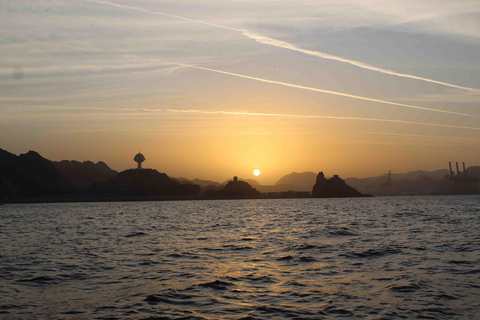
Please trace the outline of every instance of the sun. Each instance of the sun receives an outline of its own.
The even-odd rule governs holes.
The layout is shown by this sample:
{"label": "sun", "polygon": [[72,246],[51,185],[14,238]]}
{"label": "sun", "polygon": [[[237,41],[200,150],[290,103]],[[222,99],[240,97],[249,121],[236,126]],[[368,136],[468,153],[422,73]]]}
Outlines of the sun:
{"label": "sun", "polygon": [[253,173],[255,176],[259,176],[260,174],[260,170],[256,169],[253,171]]}

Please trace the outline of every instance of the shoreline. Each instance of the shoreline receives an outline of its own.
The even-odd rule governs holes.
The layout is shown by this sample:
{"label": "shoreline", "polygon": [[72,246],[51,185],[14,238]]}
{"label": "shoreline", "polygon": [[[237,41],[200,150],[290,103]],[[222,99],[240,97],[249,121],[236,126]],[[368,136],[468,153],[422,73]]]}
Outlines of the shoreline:
{"label": "shoreline", "polygon": [[200,196],[100,196],[82,196],[60,197],[43,197],[21,198],[9,198],[0,200],[0,205],[5,204],[31,204],[54,203],[81,203],[88,202],[92,203],[101,202],[140,202],[163,201],[193,201],[224,200],[246,200],[263,199],[267,200],[272,199],[329,199],[362,198],[387,197],[402,197],[425,196],[444,196],[467,195],[480,195],[480,193],[463,193],[459,194],[418,194],[389,196],[380,196],[366,195],[355,197],[324,197],[302,196],[296,196],[270,197],[266,196],[262,197],[240,197],[218,198],[204,198]]}
{"label": "shoreline", "polygon": [[43,197],[21,198],[9,198],[0,200],[0,204],[17,204],[50,203],[64,203],[87,202],[131,202],[154,201],[173,201],[214,200],[242,200],[265,199],[315,199],[338,198],[361,198],[374,197],[371,195],[365,195],[360,197],[327,197],[297,196],[270,197],[266,196],[262,197],[240,197],[218,198],[204,198],[200,196],[99,196],[82,196],[60,197]]}

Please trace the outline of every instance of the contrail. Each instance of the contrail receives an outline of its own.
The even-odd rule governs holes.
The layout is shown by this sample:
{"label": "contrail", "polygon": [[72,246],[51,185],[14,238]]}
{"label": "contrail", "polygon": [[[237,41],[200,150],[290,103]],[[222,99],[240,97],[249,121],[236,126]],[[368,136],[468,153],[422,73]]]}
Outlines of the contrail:
{"label": "contrail", "polygon": [[238,29],[225,26],[211,23],[199,20],[192,19],[180,16],[169,14],[164,13],[155,11],[151,11],[144,8],[132,6],[118,4],[113,2],[98,0],[88,0],[86,1],[102,4],[104,4],[124,9],[130,9],[140,11],[151,14],[165,16],[183,20],[196,23],[202,24],[214,27],[230,30],[233,31],[242,32],[246,31],[243,29]]}
{"label": "contrail", "polygon": [[270,38],[250,32],[246,30],[242,34],[260,43],[295,51],[325,59],[333,60],[350,64],[360,68],[391,75],[423,81],[464,90],[480,93],[479,89],[461,86],[444,82],[408,74],[401,73],[390,70],[377,67],[361,62],[340,57],[317,51],[308,50],[300,48],[292,44],[283,41]]}
{"label": "contrail", "polygon": [[[343,120],[356,121],[362,121],[381,122],[394,123],[409,124],[427,126],[441,127],[446,128],[464,129],[473,130],[480,130],[480,127],[473,127],[463,126],[449,125],[429,123],[409,121],[402,120],[369,118],[353,117],[324,116],[316,115],[298,115],[286,114],[264,113],[243,112],[231,111],[208,111],[193,109],[186,110],[172,109],[166,109],[167,112],[181,113],[200,114],[212,114],[217,115],[221,114],[230,115],[261,116],[266,117],[275,117],[296,118],[319,119]],[[158,111],[162,111],[164,110],[153,109],[152,112]]]}
{"label": "contrail", "polygon": [[449,87],[473,92],[480,93],[480,89],[472,88],[453,84],[436,80],[398,72],[373,66],[359,61],[352,60],[345,58],[318,51],[309,50],[300,48],[294,45],[280,40],[274,39],[253,33],[245,29],[233,28],[203,21],[165,13],[149,10],[139,7],[123,5],[107,1],[97,0],[89,0],[87,1],[114,6],[120,8],[140,11],[151,14],[165,16],[214,27],[240,32],[246,37],[260,43],[273,46],[298,52],[324,59],[334,60],[352,65],[361,68],[372,71],[400,77],[423,81]]}
{"label": "contrail", "polygon": [[480,138],[472,137],[467,137],[449,136],[429,135],[409,134],[394,133],[384,132],[368,132],[368,131],[364,133],[366,133],[380,135],[399,136],[416,137],[435,138],[440,138],[445,139],[443,138],[456,139],[460,139],[475,140],[479,140]]}
{"label": "contrail", "polygon": [[290,83],[271,80],[235,73],[197,66],[172,62],[172,64],[180,65],[186,67],[218,73],[252,80],[289,87],[323,93],[340,96],[356,99],[391,105],[399,106],[403,107],[423,110],[443,113],[459,115],[464,116],[475,117],[472,115],[466,114],[423,107],[411,105],[404,104],[382,100],[360,96],[339,92],[327,90],[311,87],[298,85]]}
{"label": "contrail", "polygon": [[[85,110],[122,111],[133,112],[137,111],[141,112],[158,113],[163,113],[167,112],[172,113],[197,114],[222,115],[245,116],[275,117],[282,118],[316,119],[336,120],[345,121],[358,121],[379,122],[394,123],[418,125],[427,126],[458,129],[480,130],[480,127],[459,126],[453,125],[418,122],[412,121],[389,119],[368,118],[356,117],[331,116],[315,115],[289,114],[266,113],[218,110],[216,111],[210,111],[194,109],[161,109],[139,108],[130,108],[126,107],[120,108],[96,107],[69,107],[68,110]],[[63,109],[61,106],[47,106],[46,104],[45,108],[59,109]],[[370,132],[366,133],[379,134],[388,134],[390,133]],[[392,134],[389,135],[410,135],[408,134]],[[32,108],[33,107],[29,105],[24,107]],[[474,140],[478,138],[470,138]]]}

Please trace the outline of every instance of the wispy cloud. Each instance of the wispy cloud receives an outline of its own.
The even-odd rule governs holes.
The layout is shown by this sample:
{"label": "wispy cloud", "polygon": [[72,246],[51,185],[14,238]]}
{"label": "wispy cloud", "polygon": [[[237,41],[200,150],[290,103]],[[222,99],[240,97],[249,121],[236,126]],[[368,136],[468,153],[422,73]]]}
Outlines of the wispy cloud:
{"label": "wispy cloud", "polygon": [[112,6],[124,9],[135,10],[151,14],[165,16],[191,22],[229,30],[233,31],[240,32],[245,36],[260,43],[294,51],[320,58],[332,60],[349,64],[361,68],[372,71],[399,77],[412,79],[463,90],[480,93],[480,89],[472,88],[458,85],[436,80],[398,72],[373,66],[362,62],[341,57],[318,51],[309,50],[300,48],[290,43],[283,41],[271,38],[243,29],[233,28],[200,20],[192,19],[176,15],[168,14],[162,12],[154,11],[139,7],[133,6],[123,5],[108,1],[96,0],[88,0],[88,1]]}
{"label": "wispy cloud", "polygon": [[403,24],[418,25],[425,29],[442,33],[461,35],[475,38],[479,38],[480,25],[478,15],[480,8],[478,1],[473,0],[461,1],[437,0],[421,1],[389,1],[367,0],[361,0],[356,3],[370,12],[374,12],[382,16],[386,16],[396,24]]}
{"label": "wispy cloud", "polygon": [[[122,61],[115,65],[87,65],[65,66],[36,67],[26,68],[22,68],[20,72],[27,75],[29,79],[39,77],[62,76],[70,76],[73,74],[78,77],[78,74],[85,75],[97,74],[101,75],[119,73],[126,73],[150,71],[161,71],[165,73],[171,73],[182,66],[174,66],[166,64],[162,65],[158,63],[127,64]],[[16,70],[11,68],[10,69],[4,68],[0,70],[0,80],[16,80],[15,75]],[[1,96],[0,99],[4,99]]]}

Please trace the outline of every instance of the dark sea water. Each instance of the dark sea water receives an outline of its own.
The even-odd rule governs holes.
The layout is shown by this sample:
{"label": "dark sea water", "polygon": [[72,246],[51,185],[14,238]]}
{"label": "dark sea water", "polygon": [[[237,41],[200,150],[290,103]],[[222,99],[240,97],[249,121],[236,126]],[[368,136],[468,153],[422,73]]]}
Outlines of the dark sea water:
{"label": "dark sea water", "polygon": [[445,196],[441,197],[395,197],[351,199],[308,199],[105,203],[0,205],[0,319],[344,319],[480,319],[480,196]]}

